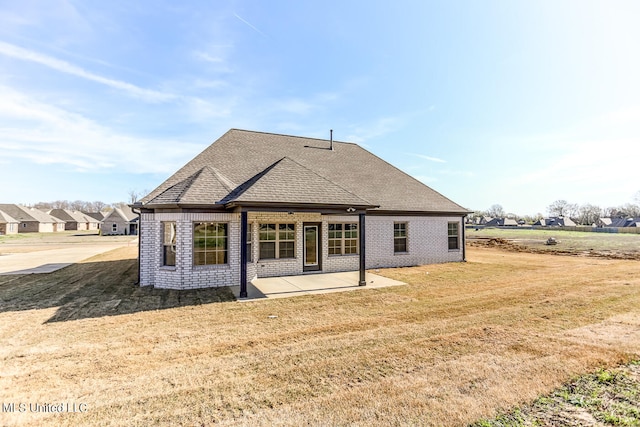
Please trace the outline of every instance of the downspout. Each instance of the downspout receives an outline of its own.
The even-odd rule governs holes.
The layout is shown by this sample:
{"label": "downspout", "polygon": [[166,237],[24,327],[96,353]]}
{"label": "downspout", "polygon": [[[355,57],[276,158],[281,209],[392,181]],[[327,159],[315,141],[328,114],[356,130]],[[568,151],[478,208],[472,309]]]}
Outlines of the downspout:
{"label": "downspout", "polygon": [[248,221],[248,214],[246,210],[241,210],[241,216],[240,257],[240,289],[239,298],[248,298],[247,287],[247,243]]}
{"label": "downspout", "polygon": [[462,261],[466,263],[466,236],[465,219],[467,216],[466,214],[462,217],[461,221],[462,229],[462,253],[463,257]]}
{"label": "downspout", "polygon": [[[138,215],[138,266],[137,281],[134,285],[139,285],[141,280],[141,241],[142,233],[141,212],[140,210],[136,211],[136,207],[131,205],[132,212]],[[138,207],[139,210],[142,207]]]}

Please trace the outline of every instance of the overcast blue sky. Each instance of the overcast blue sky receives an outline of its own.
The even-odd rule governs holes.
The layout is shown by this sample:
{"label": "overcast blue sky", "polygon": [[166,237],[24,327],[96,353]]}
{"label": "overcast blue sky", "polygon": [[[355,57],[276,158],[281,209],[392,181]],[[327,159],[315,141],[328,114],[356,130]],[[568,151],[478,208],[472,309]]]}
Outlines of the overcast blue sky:
{"label": "overcast blue sky", "polygon": [[336,140],[356,142],[467,208],[481,210],[497,203],[519,215],[543,212],[556,199],[610,206],[631,202],[640,185],[640,2],[634,1],[293,1],[120,1],[0,0],[0,202],[28,203],[61,199],[101,200],[107,203],[126,200],[129,190],[151,190],[230,128],[236,128],[323,138],[333,129]]}

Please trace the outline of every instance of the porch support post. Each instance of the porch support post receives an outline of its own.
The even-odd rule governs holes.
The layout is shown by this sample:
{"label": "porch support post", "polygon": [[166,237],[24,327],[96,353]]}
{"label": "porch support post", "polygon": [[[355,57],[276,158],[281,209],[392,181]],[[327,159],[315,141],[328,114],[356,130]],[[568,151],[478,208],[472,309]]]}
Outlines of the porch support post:
{"label": "porch support post", "polygon": [[247,242],[248,220],[248,216],[247,212],[243,210],[241,213],[241,221],[240,258],[241,269],[240,270],[240,298],[248,298],[247,289]]}
{"label": "porch support post", "polygon": [[359,216],[359,251],[359,286],[366,286],[365,271],[366,266],[365,261],[366,248],[365,241],[365,213],[360,213]]}

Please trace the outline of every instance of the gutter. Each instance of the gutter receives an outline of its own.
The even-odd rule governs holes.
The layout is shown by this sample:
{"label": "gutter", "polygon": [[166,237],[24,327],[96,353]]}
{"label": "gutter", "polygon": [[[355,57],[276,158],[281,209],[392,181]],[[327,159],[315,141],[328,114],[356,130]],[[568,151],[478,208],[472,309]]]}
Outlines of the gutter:
{"label": "gutter", "polygon": [[[138,241],[139,239],[138,246],[138,266],[137,281],[134,285],[139,285],[141,280],[141,230],[142,232],[141,223],[141,213],[140,209],[142,208],[142,204],[139,202],[135,202],[134,204],[130,205],[132,212],[138,215]],[[138,209],[138,211],[135,210]]]}

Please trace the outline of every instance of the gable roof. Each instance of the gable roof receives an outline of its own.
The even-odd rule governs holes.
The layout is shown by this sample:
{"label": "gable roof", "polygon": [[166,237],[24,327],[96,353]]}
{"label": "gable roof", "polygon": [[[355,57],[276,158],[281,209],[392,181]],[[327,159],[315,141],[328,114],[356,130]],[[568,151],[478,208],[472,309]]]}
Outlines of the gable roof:
{"label": "gable roof", "polygon": [[485,225],[490,226],[518,226],[518,222],[514,219],[510,218],[490,218],[485,224]]}
{"label": "gable roof", "polygon": [[214,168],[210,166],[204,166],[192,175],[168,188],[149,201],[150,204],[170,204],[174,203],[187,204],[217,204],[236,187],[230,180],[222,175]]}
{"label": "gable roof", "polygon": [[289,158],[285,157],[276,162],[252,179],[235,194],[235,192],[230,194],[226,202],[262,202],[267,201],[271,203],[296,204],[306,203],[327,205],[334,204],[340,205],[371,206],[371,203],[344,189],[336,184]]}
{"label": "gable roof", "polygon": [[1,210],[0,211],[0,223],[18,223],[21,222],[17,220]]}
{"label": "gable roof", "polygon": [[613,227],[637,227],[639,222],[640,222],[640,218],[626,217],[628,218],[610,218],[610,222],[609,222],[608,226]]}
{"label": "gable roof", "polygon": [[89,216],[79,211],[74,211],[66,209],[53,209],[46,212],[55,218],[61,219],[66,222],[71,222],[84,223],[91,222],[89,223],[100,222]]}
{"label": "gable roof", "polygon": [[532,225],[551,226],[576,226],[575,222],[573,222],[570,218],[566,217],[548,217],[550,218],[540,219]]}
{"label": "gable roof", "polygon": [[129,206],[124,206],[122,207],[116,207],[110,212],[106,215],[103,221],[106,222],[113,216],[117,216],[121,218],[124,222],[134,222],[138,220],[138,215],[132,211]]}
{"label": "gable roof", "polygon": [[[326,140],[231,129],[140,201],[149,207],[173,204],[196,204],[209,205],[214,202],[238,204],[258,202],[269,203],[316,203],[330,205],[350,205],[365,206],[383,211],[408,211],[464,214],[470,212],[417,180],[357,145],[352,143],[333,141],[334,150],[330,150],[330,142]],[[232,185],[232,190],[221,196]],[[206,186],[207,179],[211,187]]]}
{"label": "gable roof", "polygon": [[94,222],[102,222],[105,216],[102,212],[81,212],[85,215],[97,221]]}
{"label": "gable roof", "polygon": [[29,208],[21,205],[13,204],[0,204],[0,209],[7,213],[12,217],[16,219],[20,222],[29,222],[52,223],[64,223],[64,221],[53,217],[38,209],[34,208]]}

